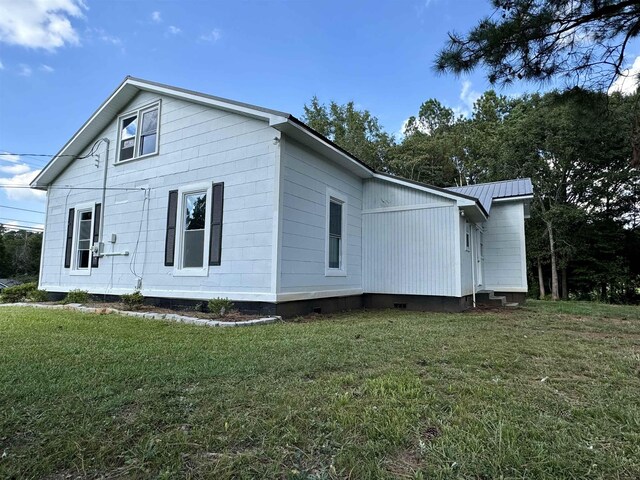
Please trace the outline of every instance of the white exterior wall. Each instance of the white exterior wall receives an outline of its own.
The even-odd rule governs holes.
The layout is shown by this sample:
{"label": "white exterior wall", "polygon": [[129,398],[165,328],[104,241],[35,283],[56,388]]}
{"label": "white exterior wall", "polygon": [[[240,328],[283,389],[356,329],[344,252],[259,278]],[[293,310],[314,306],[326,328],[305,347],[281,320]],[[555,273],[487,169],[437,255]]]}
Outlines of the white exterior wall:
{"label": "white exterior wall", "polygon": [[[279,300],[290,300],[362,294],[362,179],[340,167],[299,143],[287,137],[282,140],[281,187],[281,249],[278,286]],[[325,275],[326,253],[325,239],[328,235],[326,224],[327,214],[327,193],[328,187],[346,198],[347,228],[343,235],[343,244],[346,243],[346,276],[329,276]]]}
{"label": "white exterior wall", "polygon": [[484,225],[484,289],[502,292],[527,292],[524,213],[524,205],[522,201],[498,202],[494,201],[492,205],[489,219]]}
{"label": "white exterior wall", "polygon": [[443,197],[385,181],[368,180],[364,182],[363,237],[363,256],[364,290],[368,293],[430,295],[438,296],[460,296],[460,266],[458,223],[459,211],[456,203]]}
{"label": "white exterior wall", "polygon": [[[92,158],[76,160],[57,178],[49,192],[41,282],[41,288],[52,291],[66,291],[78,288],[94,293],[118,294],[134,291],[137,279],[130,269],[142,276],[142,293],[147,296],[198,298],[206,299],[223,296],[236,300],[272,300],[272,262],[275,174],[279,146],[273,144],[273,138],[280,133],[269,127],[266,122],[169,97],[162,97],[159,127],[159,155],[114,165],[117,149],[117,119],[95,139],[106,136],[110,141],[107,187],[150,187],[148,210],[142,211],[144,191],[107,191],[104,209],[105,252],[129,250],[130,256],[103,257],[88,276],[71,275],[71,269],[63,268],[68,209],[85,202],[100,203],[104,163],[97,169]],[[190,184],[224,182],[224,210],[221,266],[210,266],[207,277],[173,277],[173,267],[164,267],[165,237],[169,191]],[[158,95],[143,91],[124,109],[123,113],[158,100]],[[63,185],[94,188],[97,190],[68,190]],[[113,232],[118,236],[114,245],[107,242]],[[98,150],[103,161],[105,148],[103,143]],[[136,253],[138,231],[140,236]]]}

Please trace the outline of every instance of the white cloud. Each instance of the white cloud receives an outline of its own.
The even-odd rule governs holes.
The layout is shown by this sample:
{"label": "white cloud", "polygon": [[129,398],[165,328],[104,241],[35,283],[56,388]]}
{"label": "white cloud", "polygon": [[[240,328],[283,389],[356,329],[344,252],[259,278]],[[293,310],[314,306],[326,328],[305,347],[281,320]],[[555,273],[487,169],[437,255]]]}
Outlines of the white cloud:
{"label": "white cloud", "polygon": [[607,93],[619,92],[625,95],[630,95],[635,93],[640,83],[640,56],[637,56],[634,62],[630,68],[624,70],[621,75],[617,77],[609,89]]}
{"label": "white cloud", "polygon": [[222,33],[218,28],[211,30],[208,34],[204,34],[200,36],[200,39],[204,41],[215,42],[216,42],[222,37]]}
{"label": "white cloud", "polygon": [[89,40],[94,40],[96,39],[104,43],[112,45],[117,47],[121,47],[124,52],[124,42],[118,37],[110,34],[101,28],[87,28],[85,31],[85,37]]}
{"label": "white cloud", "polygon": [[20,64],[19,67],[18,75],[22,76],[27,77],[31,76],[32,72],[32,70],[30,66],[26,64]]}
{"label": "white cloud", "polygon": [[157,11],[153,11],[151,15],[151,18],[153,22],[157,23],[161,23],[162,21],[162,19],[161,12]]}
{"label": "white cloud", "polygon": [[464,80],[462,84],[462,88],[459,97],[463,104],[453,107],[453,111],[458,115],[462,115],[466,117],[470,116],[473,110],[474,104],[481,96],[482,94],[472,89],[472,82],[468,80]]}
{"label": "white cloud", "polygon": [[[27,165],[21,162],[21,156],[4,152],[0,154],[0,160],[4,160],[0,165],[0,173],[11,175],[7,177],[0,176],[0,184],[5,185],[28,185],[40,171],[41,169],[33,170]],[[3,188],[8,198],[14,200],[43,200],[45,196],[44,192],[23,188]]]}
{"label": "white cloud", "polygon": [[40,70],[46,73],[52,73],[55,71],[54,68],[48,65],[44,64],[43,63],[40,67]]}
{"label": "white cloud", "polygon": [[83,16],[83,10],[87,8],[82,0],[1,0],[0,5],[0,42],[32,48],[40,48],[48,50],[54,50],[67,44],[76,45],[80,43],[78,35],[71,23],[70,18],[79,18]]}
{"label": "white cloud", "polygon": [[26,165],[17,163],[12,165],[0,165],[0,173],[4,173],[8,174],[13,175],[21,174],[30,171],[30,167]]}
{"label": "white cloud", "polygon": [[175,26],[171,25],[168,28],[168,32],[171,34],[175,35],[181,33],[182,31],[181,29]]}
{"label": "white cloud", "polygon": [[18,155],[5,152],[1,152],[3,153],[0,153],[0,160],[5,160],[9,162],[16,163],[20,161],[20,156]]}

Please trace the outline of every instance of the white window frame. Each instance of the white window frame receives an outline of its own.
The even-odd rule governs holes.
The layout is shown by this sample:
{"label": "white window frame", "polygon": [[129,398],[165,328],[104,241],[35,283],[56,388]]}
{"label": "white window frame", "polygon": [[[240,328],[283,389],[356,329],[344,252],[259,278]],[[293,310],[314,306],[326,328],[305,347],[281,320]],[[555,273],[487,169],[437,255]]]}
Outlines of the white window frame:
{"label": "white window frame", "polygon": [[72,250],[71,267],[69,273],[70,275],[87,276],[91,274],[92,264],[92,255],[90,254],[89,262],[87,268],[78,268],[78,248],[79,226],[81,215],[81,213],[91,211],[91,222],[90,237],[91,247],[93,247],[93,242],[95,219],[95,203],[88,203],[78,204],[74,206],[74,217],[72,243]]}
{"label": "white window frame", "polygon": [[[129,111],[123,114],[118,116],[117,131],[117,135],[115,163],[116,165],[154,156],[159,154],[159,150],[161,115],[161,99],[140,107],[134,110]],[[156,143],[154,152],[143,155],[137,155],[140,145],[140,140],[142,125],[142,115],[146,112],[156,108],[158,109],[158,117],[156,133]],[[120,159],[121,149],[121,142],[122,122],[133,115],[137,116],[138,125],[134,142],[134,154],[132,158],[122,160]]]}
{"label": "white window frame", "polygon": [[[346,195],[331,188],[327,187],[326,196],[326,211],[325,234],[325,276],[347,276],[347,247],[348,243],[347,224],[348,205]],[[329,268],[329,248],[330,226],[330,205],[332,201],[342,205],[342,214],[340,254],[340,268]]]}
{"label": "white window frame", "polygon": [[[201,277],[208,276],[209,270],[209,260],[211,225],[212,193],[212,183],[204,183],[185,186],[178,188],[178,194],[177,215],[176,222],[176,247],[174,251],[174,265],[173,276],[194,276]],[[204,241],[203,264],[203,268],[183,268],[183,248],[184,226],[184,200],[186,195],[201,192],[206,192],[207,197]]]}

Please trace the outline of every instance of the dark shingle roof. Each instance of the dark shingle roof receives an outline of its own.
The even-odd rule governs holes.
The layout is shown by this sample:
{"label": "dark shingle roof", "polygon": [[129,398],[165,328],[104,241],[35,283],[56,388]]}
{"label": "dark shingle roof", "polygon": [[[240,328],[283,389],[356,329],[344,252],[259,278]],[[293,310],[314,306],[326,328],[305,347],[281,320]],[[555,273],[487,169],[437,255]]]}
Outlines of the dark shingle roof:
{"label": "dark shingle roof", "polygon": [[533,195],[533,186],[530,178],[517,179],[495,182],[457,187],[448,187],[447,190],[477,198],[483,206],[487,212],[490,212],[491,204],[493,199]]}

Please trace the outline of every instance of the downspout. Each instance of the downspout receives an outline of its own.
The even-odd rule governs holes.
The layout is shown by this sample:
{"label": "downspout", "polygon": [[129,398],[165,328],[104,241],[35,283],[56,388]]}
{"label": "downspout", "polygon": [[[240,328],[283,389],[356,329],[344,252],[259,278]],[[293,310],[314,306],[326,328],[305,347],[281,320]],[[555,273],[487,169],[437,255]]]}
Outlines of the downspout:
{"label": "downspout", "polygon": [[[108,155],[110,145],[110,141],[106,136],[101,140],[106,143],[105,157],[103,173],[103,180],[101,201],[100,236],[100,243],[104,245],[104,224],[105,208],[106,190],[107,174],[108,164],[109,160]],[[99,251],[100,255],[103,254]]]}
{"label": "downspout", "polygon": [[472,261],[472,287],[473,307],[476,308],[476,266],[475,247],[474,249],[475,243],[475,235],[474,233],[475,229],[475,225],[470,228],[470,242]]}

